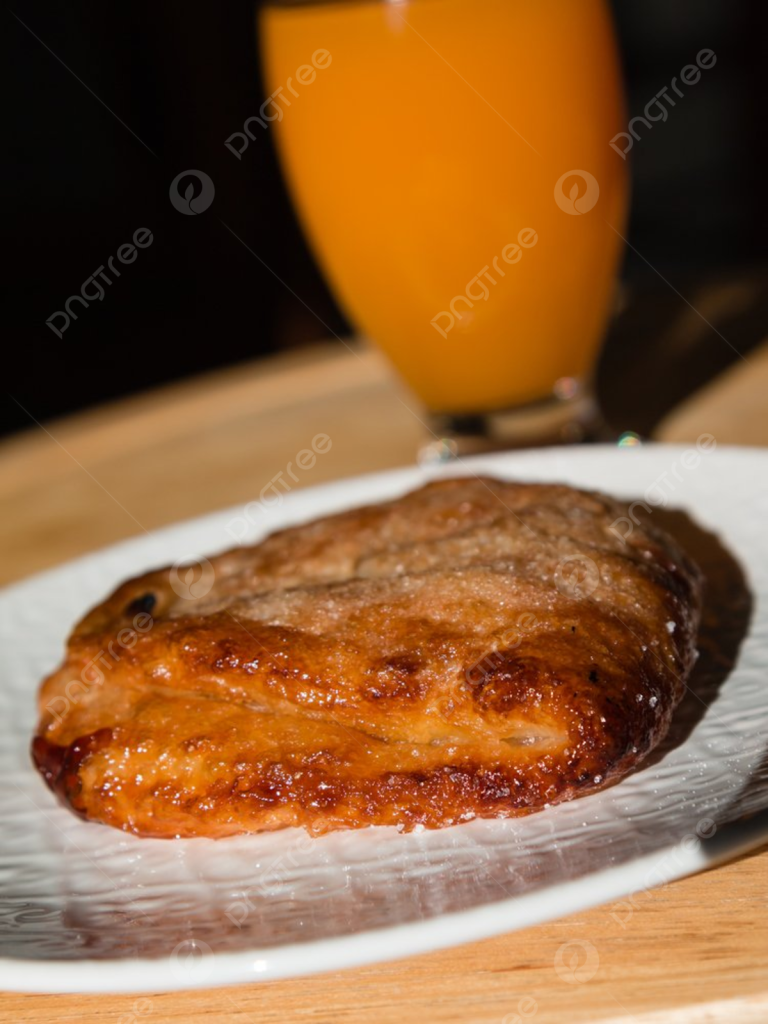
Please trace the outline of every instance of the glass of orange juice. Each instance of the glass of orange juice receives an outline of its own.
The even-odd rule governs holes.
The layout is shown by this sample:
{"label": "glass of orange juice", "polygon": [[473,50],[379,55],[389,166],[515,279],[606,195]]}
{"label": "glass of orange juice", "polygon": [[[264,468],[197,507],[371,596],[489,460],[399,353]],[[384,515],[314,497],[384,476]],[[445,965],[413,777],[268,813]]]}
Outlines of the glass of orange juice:
{"label": "glass of orange juice", "polygon": [[268,93],[262,115],[273,123],[283,167],[303,224],[326,276],[353,324],[384,351],[427,409],[430,428],[445,452],[587,438],[599,422],[590,381],[607,323],[623,239],[627,197],[626,165],[608,143],[626,124],[614,30],[605,0],[343,0],[303,2],[273,0],[260,10],[260,31]]}

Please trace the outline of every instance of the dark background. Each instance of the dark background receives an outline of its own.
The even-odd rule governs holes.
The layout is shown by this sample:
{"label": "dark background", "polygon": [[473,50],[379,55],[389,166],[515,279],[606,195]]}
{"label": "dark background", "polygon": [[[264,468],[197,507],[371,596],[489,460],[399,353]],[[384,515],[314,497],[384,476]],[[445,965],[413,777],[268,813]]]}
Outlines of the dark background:
{"label": "dark background", "polygon": [[[350,331],[311,259],[281,181],[269,132],[260,131],[239,162],[223,144],[263,102],[252,0],[202,4],[134,0],[132,4],[16,2],[2,15],[11,79],[4,132],[8,145],[4,214],[11,286],[5,304],[8,391],[14,396],[3,403],[0,433],[42,421],[183,376]],[[661,123],[634,145],[630,242],[645,259],[629,249],[623,272],[628,301],[612,329],[600,373],[634,375],[638,396],[645,383],[655,390],[640,400],[603,398],[621,428],[648,429],[665,408],[761,341],[768,323],[763,237],[766,225],[764,121],[768,7],[764,0],[614,0],[631,115],[640,114],[646,102],[707,47],[718,59]],[[45,320],[141,226],[155,237],[111,287],[58,339]],[[183,217],[168,202],[169,182],[187,167],[205,170],[216,184],[215,206],[206,216]],[[716,329],[696,320],[695,344],[672,343],[669,327],[688,315],[683,296],[694,302]],[[658,367],[637,357],[656,350],[665,367],[662,385]],[[269,266],[269,270],[222,226],[219,217]],[[705,311],[696,298],[705,293],[714,297]]]}

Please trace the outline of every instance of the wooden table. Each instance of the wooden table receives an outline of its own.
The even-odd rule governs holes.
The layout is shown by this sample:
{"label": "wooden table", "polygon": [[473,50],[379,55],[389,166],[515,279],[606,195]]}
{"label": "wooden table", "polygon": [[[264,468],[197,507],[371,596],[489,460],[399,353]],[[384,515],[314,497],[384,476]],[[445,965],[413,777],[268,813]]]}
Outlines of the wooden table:
{"label": "wooden table", "polygon": [[[768,849],[649,894],[624,927],[603,907],[517,933],[399,962],[305,979],[185,993],[151,994],[140,1004],[135,996],[1,996],[0,1021],[29,1022],[98,1021],[195,1024],[199,1022],[317,1022],[510,1024],[518,1018],[541,1024],[590,1021],[633,1022],[768,1022],[768,980],[766,976]],[[424,435],[417,401],[403,391],[376,353],[334,344],[234,369],[143,395],[17,436],[0,445],[0,578],[4,583],[140,531],[256,498],[262,487],[320,432],[330,435],[333,447],[301,478],[304,485],[409,463]],[[763,347],[659,423],[655,436],[668,441],[693,441],[705,430],[721,442],[768,445],[768,419],[764,414],[768,374],[768,348]],[[552,969],[556,950],[571,939],[590,942],[599,950],[600,969],[588,984],[565,984]]]}

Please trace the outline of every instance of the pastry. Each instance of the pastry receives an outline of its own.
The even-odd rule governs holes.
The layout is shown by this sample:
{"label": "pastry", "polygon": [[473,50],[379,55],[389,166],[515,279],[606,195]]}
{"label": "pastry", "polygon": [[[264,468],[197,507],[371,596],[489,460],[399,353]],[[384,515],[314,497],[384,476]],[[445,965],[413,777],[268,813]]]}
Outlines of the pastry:
{"label": "pastry", "polygon": [[[222,836],[297,826],[316,833],[374,825],[435,828],[482,818],[517,816],[600,789],[638,766],[665,734],[695,658],[701,582],[699,572],[669,537],[653,528],[651,515],[627,532],[627,508],[610,498],[564,486],[464,477],[438,480],[395,500],[346,512],[277,532],[255,546],[235,548],[189,569],[164,568],[131,579],[83,618],[70,637],[65,662],[42,684],[33,759],[51,789],[78,815],[147,837]],[[199,586],[185,584],[204,565]]]}

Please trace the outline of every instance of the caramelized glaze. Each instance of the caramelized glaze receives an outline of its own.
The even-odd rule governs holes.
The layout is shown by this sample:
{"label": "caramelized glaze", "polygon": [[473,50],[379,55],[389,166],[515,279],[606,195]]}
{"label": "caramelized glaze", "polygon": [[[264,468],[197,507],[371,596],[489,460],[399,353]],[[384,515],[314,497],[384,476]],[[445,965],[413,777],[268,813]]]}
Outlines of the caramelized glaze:
{"label": "caramelized glaze", "polygon": [[336,515],[274,534],[256,546],[235,549],[212,559],[213,586],[199,598],[178,597],[168,567],[130,580],[84,618],[70,637],[65,663],[43,683],[33,758],[50,788],[79,815],[142,835],[215,837],[300,824],[313,833],[378,824],[435,828],[479,817],[516,816],[600,788],[633,768],[665,734],[694,659],[700,586],[699,573],[670,538],[645,525],[636,527],[625,541],[612,525],[627,510],[609,498],[564,487],[472,478],[436,481],[395,501]]}

